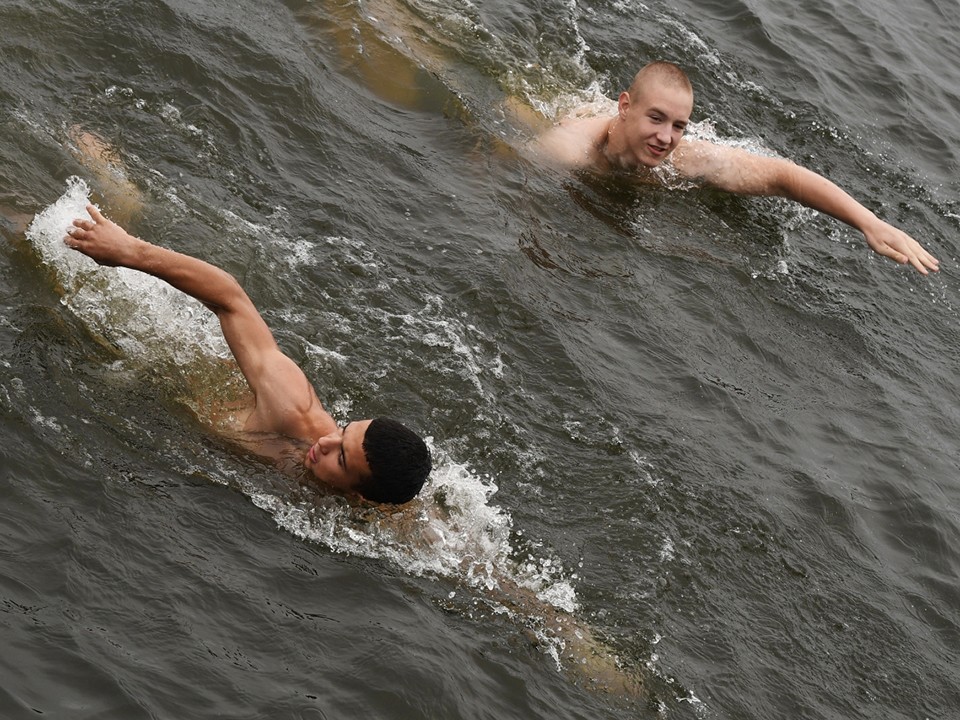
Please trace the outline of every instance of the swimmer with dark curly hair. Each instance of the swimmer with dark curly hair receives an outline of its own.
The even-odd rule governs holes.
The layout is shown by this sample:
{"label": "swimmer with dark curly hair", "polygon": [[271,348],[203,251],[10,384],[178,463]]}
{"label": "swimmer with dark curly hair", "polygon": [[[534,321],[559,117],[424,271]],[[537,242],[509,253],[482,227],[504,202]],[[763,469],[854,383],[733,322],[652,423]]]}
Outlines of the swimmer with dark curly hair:
{"label": "swimmer with dark curly hair", "polygon": [[67,246],[92,258],[100,265],[127,267],[156,277],[201,302],[217,316],[225,338],[252,393],[252,401],[230,413],[225,431],[261,438],[260,442],[248,444],[250,448],[280,463],[298,450],[308,476],[322,485],[349,496],[358,496],[372,502],[402,504],[416,497],[431,470],[431,454],[422,437],[392,418],[357,419],[339,426],[322,405],[313,387],[300,367],[279,348],[273,334],[245,291],[231,274],[205,261],[151,244],[133,236],[89,204],[89,218],[76,218],[64,239]]}

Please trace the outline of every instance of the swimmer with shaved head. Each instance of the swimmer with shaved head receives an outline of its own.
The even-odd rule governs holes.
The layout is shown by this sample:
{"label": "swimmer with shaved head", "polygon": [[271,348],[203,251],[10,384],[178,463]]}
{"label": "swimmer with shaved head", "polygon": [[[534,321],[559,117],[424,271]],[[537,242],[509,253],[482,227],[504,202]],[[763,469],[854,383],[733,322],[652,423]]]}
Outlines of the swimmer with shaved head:
{"label": "swimmer with shaved head", "polygon": [[658,61],[647,65],[639,71],[629,89],[619,94],[615,115],[599,115],[583,110],[573,112],[539,137],[532,147],[535,154],[560,167],[590,170],[601,173],[625,172],[653,178],[649,171],[667,162],[684,178],[729,192],[746,195],[784,197],[829,215],[861,231],[872,250],[901,264],[909,263],[923,274],[938,270],[940,262],[909,235],[883,221],[831,181],[788,160],[757,155],[741,149],[683,137],[693,111],[693,88],[685,72],[673,63]]}

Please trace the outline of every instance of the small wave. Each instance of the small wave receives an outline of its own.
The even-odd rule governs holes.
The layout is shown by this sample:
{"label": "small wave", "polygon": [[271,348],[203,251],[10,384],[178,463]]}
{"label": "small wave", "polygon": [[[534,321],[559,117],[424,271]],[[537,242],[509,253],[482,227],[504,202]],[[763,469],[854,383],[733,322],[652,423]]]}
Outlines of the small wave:
{"label": "small wave", "polygon": [[[389,561],[412,576],[452,579],[476,590],[513,595],[513,587],[522,588],[545,604],[570,614],[578,609],[577,595],[562,564],[554,558],[537,556],[523,548],[522,532],[516,532],[511,515],[490,501],[498,486],[447,456],[428,439],[437,464],[418,499],[402,507],[390,510],[358,508],[335,496],[319,496],[305,489],[300,497],[282,497],[250,485],[242,488],[257,506],[269,513],[280,527],[301,538],[323,545],[336,552]],[[537,614],[538,609],[520,602],[520,613]]]}

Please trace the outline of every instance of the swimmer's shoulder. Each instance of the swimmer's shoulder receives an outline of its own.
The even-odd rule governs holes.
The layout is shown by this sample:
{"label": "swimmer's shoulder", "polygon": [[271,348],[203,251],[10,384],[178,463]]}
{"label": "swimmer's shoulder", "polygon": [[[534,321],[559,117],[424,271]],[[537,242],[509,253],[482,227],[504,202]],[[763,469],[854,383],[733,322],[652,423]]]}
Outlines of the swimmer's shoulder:
{"label": "swimmer's shoulder", "polygon": [[542,133],[531,145],[532,152],[541,159],[562,167],[579,168],[595,165],[597,148],[602,145],[612,117],[608,115],[583,116],[574,112],[561,119],[551,128]]}

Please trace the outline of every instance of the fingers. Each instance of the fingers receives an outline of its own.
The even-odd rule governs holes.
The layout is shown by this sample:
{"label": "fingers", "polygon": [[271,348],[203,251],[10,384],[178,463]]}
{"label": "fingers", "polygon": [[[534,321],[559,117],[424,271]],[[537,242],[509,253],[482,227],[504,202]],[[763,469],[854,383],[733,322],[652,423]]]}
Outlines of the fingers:
{"label": "fingers", "polygon": [[64,244],[71,249],[76,249],[79,247],[81,239],[77,234],[75,229],[71,227],[67,232],[63,239]]}
{"label": "fingers", "polygon": [[77,218],[72,221],[72,226],[68,228],[67,233],[64,238],[65,244],[69,247],[76,249],[79,247],[82,241],[89,239],[89,233],[95,229],[97,224],[95,221],[84,218]]}
{"label": "fingers", "polygon": [[74,226],[69,228],[63,239],[64,243],[69,247],[76,249],[79,245],[81,241],[85,239],[86,230],[80,224],[78,226],[79,220],[75,220],[73,224]]}
{"label": "fingers", "polygon": [[[928,265],[926,265],[920,255],[916,250],[911,248],[909,253],[895,249],[887,244],[880,253],[900,264],[910,264],[923,275],[928,275]],[[936,270],[936,267],[929,268]]]}
{"label": "fingers", "polygon": [[939,271],[939,261],[932,255],[916,240],[902,232],[892,228],[893,234],[886,237],[879,237],[875,239],[876,244],[870,243],[876,252],[891,259],[900,264],[911,264],[920,274],[927,275],[931,271],[935,272]]}
{"label": "fingers", "polygon": [[910,263],[920,272],[925,275],[930,271],[938,272],[939,268],[939,261],[922,247],[918,242],[912,240],[912,245],[909,249],[908,257]]}
{"label": "fingers", "polygon": [[89,204],[86,209],[92,219],[82,218],[77,218],[73,220],[72,225],[81,230],[87,231],[91,231],[95,229],[97,225],[109,222],[101,213],[95,205]]}
{"label": "fingers", "polygon": [[80,246],[82,241],[90,239],[89,233],[95,230],[99,224],[108,222],[96,206],[92,204],[87,204],[86,209],[92,219],[82,218],[77,218],[72,221],[72,226],[67,231],[64,241],[67,246],[76,249]]}
{"label": "fingers", "polygon": [[935,258],[924,252],[925,253],[915,253],[905,257],[901,262],[905,264],[908,262],[917,270],[926,276],[930,271],[939,272],[939,261]]}
{"label": "fingers", "polygon": [[913,266],[924,275],[928,275],[928,271],[938,272],[939,268],[939,263],[935,258],[924,251],[922,251],[911,256],[910,261]]}
{"label": "fingers", "polygon": [[889,246],[885,246],[879,254],[886,256],[899,264],[906,264],[912,261],[908,255]]}
{"label": "fingers", "polygon": [[910,262],[921,274],[926,275],[928,274],[928,270],[920,260],[920,259],[915,256],[910,258]]}
{"label": "fingers", "polygon": [[92,204],[88,204],[86,208],[87,211],[93,219],[94,222],[97,223],[106,222],[106,218],[101,214],[99,210],[96,206]]}
{"label": "fingers", "polygon": [[921,247],[921,262],[929,269],[935,272],[939,271],[939,260]]}
{"label": "fingers", "polygon": [[91,221],[83,219],[75,219],[72,223],[72,227],[68,228],[66,236],[64,238],[65,243],[71,247],[76,247],[79,241],[86,239],[87,232],[93,229],[94,225]]}

